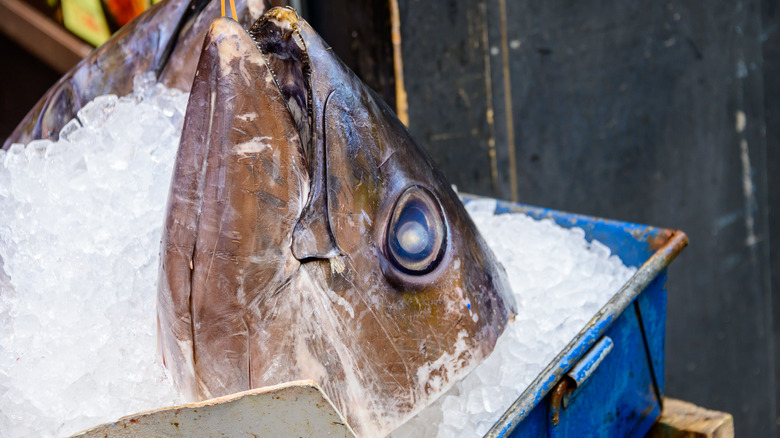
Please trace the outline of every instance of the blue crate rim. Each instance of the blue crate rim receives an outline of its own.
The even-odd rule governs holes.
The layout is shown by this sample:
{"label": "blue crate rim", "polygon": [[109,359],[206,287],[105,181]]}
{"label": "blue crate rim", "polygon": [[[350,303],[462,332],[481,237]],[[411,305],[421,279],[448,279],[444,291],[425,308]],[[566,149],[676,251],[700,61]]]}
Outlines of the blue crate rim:
{"label": "blue crate rim", "polygon": [[[658,228],[642,225],[556,211],[572,222],[582,220],[590,222],[599,221],[609,224],[622,226],[632,230],[650,233],[657,231],[668,233],[670,238],[647,260],[639,267],[637,271],[607,303],[547,366],[516,400],[486,434],[484,438],[498,438],[508,436],[542,400],[546,395],[606,331],[612,323],[633,301],[676,257],[688,245],[688,238],[683,231]],[[498,205],[511,207],[512,212],[527,213],[535,213],[540,216],[550,216],[554,211],[541,208],[503,201],[498,201]],[[478,196],[460,193],[461,198],[466,202],[477,199],[485,199]]]}

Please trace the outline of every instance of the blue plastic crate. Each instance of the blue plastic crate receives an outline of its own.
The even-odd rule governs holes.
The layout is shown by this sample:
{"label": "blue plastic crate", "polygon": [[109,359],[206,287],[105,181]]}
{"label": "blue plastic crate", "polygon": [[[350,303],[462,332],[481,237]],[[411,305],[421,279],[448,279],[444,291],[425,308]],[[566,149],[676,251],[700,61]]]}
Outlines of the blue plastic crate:
{"label": "blue plastic crate", "polygon": [[[488,433],[487,437],[602,437],[644,436],[660,414],[664,387],[664,346],[666,311],[666,267],[689,242],[684,232],[560,212],[552,210],[499,201],[497,207],[497,213],[522,212],[538,219],[549,218],[564,227],[579,227],[585,230],[585,236],[588,241],[595,239],[606,245],[628,265],[638,266],[637,272],[527,388]],[[466,195],[465,202],[475,197]]]}

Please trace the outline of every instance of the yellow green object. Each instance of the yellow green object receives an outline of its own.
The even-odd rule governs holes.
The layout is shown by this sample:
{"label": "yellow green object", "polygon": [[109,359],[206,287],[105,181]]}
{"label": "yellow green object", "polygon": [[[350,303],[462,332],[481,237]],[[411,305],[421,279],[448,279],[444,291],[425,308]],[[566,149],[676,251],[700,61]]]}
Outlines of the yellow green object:
{"label": "yellow green object", "polygon": [[100,0],[62,0],[62,7],[63,19],[65,27],[78,36],[93,45],[98,46],[102,45],[111,35],[103,10]]}

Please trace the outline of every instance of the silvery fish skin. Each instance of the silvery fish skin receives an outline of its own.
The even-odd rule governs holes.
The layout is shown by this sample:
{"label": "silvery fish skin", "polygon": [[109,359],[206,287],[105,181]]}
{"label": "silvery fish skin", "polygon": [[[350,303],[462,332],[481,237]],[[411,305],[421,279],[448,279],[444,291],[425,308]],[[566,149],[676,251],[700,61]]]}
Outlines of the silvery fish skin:
{"label": "silvery fish skin", "polygon": [[195,75],[173,177],[162,243],[158,299],[159,341],[164,360],[180,388],[190,396],[204,399],[298,379],[317,380],[359,436],[382,436],[404,422],[476,366],[492,351],[497,339],[516,310],[503,268],[483,241],[454,191],[390,109],[342,64],[309,25],[288,8],[275,8],[266,13],[248,32],[233,20],[218,18],[208,31]]}
{"label": "silvery fish skin", "polygon": [[[164,0],[122,28],[108,41],[89,55],[51,87],[29,112],[3,144],[3,149],[8,149],[12,143],[28,143],[33,140],[45,138],[57,140],[64,125],[75,117],[81,107],[96,97],[105,94],[127,95],[132,91],[133,77],[146,72],[155,72],[159,82],[170,88],[176,88],[186,91],[190,90],[200,50],[206,33],[212,21],[220,16],[220,3],[216,0]],[[266,10],[264,0],[236,0],[236,8],[239,21],[249,26]]]}

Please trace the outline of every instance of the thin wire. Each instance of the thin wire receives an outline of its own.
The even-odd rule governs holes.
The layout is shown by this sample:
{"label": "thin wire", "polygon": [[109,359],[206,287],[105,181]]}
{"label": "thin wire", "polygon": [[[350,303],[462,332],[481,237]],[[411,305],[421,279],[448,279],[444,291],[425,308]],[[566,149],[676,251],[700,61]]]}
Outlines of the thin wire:
{"label": "thin wire", "polygon": [[235,0],[229,0],[230,4],[230,7],[233,19],[237,21],[238,20],[238,16],[236,12],[234,1]]}
{"label": "thin wire", "polygon": [[[228,0],[230,5],[230,9],[232,16],[233,19],[237,21],[238,17],[236,12],[234,0]],[[226,0],[220,0],[221,10],[221,16],[224,18],[226,15],[226,3],[225,5]]]}

